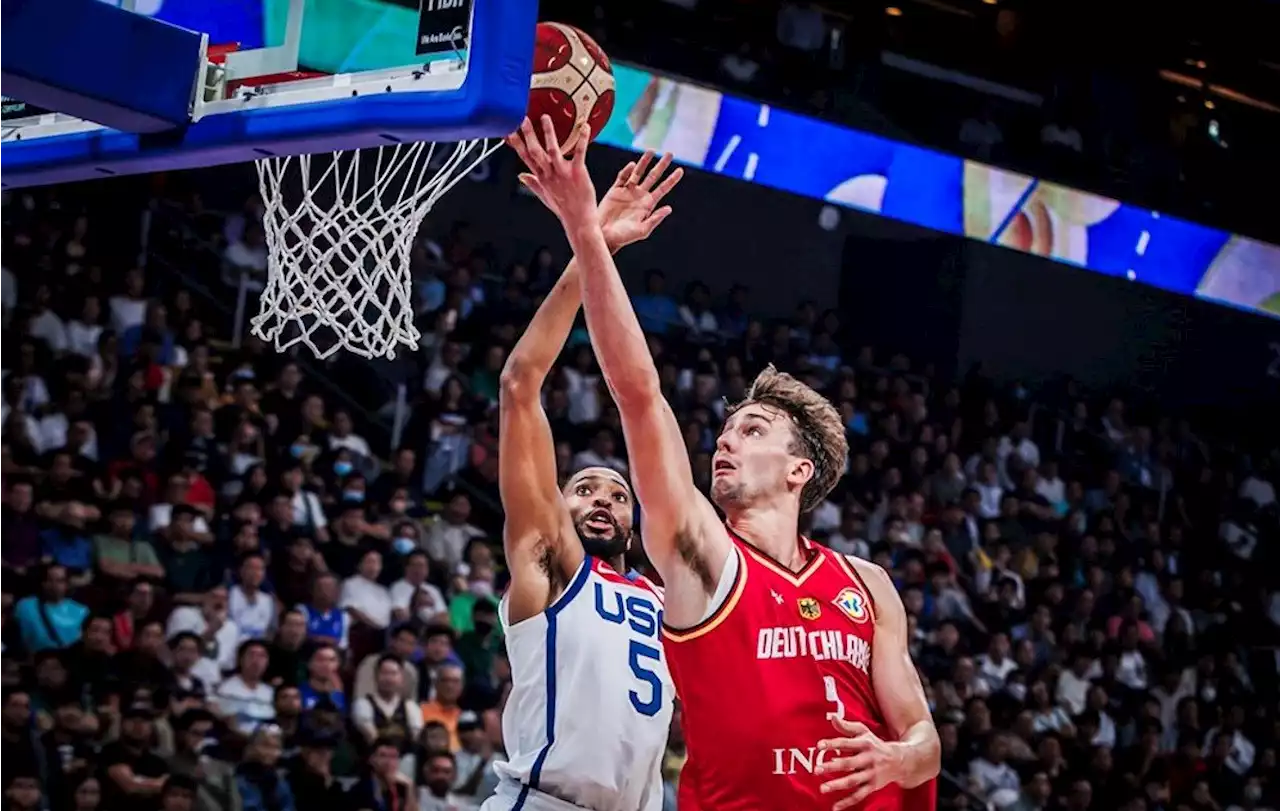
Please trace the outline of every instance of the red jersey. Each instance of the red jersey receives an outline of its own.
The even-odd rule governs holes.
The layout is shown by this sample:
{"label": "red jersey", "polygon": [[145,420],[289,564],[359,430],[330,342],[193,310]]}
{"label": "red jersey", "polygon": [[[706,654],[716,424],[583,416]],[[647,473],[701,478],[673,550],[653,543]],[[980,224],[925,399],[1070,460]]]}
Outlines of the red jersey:
{"label": "red jersey", "polygon": [[[852,565],[842,556],[802,538],[800,542],[809,560],[799,572],[792,572],[730,532],[739,563],[736,581],[723,605],[706,621],[690,629],[664,629],[667,661],[681,702],[688,758],[679,780],[679,811],[802,811],[831,808],[842,795],[822,795],[819,786],[841,774],[816,775],[815,766],[840,754],[817,750],[819,740],[840,736],[829,719],[833,715],[862,722],[877,736],[891,738],[871,685],[870,669],[875,626],[872,594]],[[905,792],[895,783],[873,794],[859,808],[863,811],[903,810]],[[932,782],[908,793],[910,811],[932,808],[915,800],[914,795],[932,794]]]}

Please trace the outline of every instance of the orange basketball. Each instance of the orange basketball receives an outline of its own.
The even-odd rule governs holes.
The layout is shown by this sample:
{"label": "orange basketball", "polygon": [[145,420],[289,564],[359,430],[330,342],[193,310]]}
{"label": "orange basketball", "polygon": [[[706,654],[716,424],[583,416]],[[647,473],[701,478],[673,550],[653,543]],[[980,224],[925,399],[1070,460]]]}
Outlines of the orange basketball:
{"label": "orange basketball", "polygon": [[576,143],[578,126],[585,122],[589,125],[591,138],[597,137],[610,117],[615,103],[615,85],[610,60],[591,37],[575,27],[559,23],[539,23],[537,27],[528,115],[541,139],[541,116],[550,116],[558,140],[564,152],[569,152]]}

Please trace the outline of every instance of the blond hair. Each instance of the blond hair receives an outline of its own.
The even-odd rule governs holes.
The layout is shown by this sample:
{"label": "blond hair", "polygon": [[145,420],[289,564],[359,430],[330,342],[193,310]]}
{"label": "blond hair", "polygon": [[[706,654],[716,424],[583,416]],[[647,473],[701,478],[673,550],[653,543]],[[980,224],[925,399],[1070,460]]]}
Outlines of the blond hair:
{"label": "blond hair", "polygon": [[757,403],[781,410],[791,418],[794,441],[790,453],[808,459],[814,464],[814,475],[805,485],[801,494],[801,512],[807,512],[817,507],[836,485],[844,470],[849,450],[844,424],[838,411],[827,399],[812,388],[789,374],[780,372],[770,363],[753,381],[743,400],[729,407],[726,417],[747,405]]}

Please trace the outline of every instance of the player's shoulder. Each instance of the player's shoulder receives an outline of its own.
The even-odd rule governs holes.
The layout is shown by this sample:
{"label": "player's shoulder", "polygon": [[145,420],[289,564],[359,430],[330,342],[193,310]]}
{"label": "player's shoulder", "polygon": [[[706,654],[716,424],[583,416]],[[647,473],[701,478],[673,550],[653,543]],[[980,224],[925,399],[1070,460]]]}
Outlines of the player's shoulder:
{"label": "player's shoulder", "polygon": [[664,597],[664,590],[639,572],[631,572],[624,574],[616,570],[611,564],[598,558],[591,558],[591,570],[594,575],[608,582],[650,593],[661,601]]}
{"label": "player's shoulder", "polygon": [[869,587],[873,587],[872,580],[876,585],[893,587],[892,579],[888,572],[880,565],[856,556],[833,552],[833,554],[839,555],[847,565],[851,567],[862,579],[866,580]]}
{"label": "player's shoulder", "polygon": [[853,571],[862,582],[870,593],[869,596],[874,603],[880,604],[898,599],[897,589],[892,577],[885,568],[873,562],[851,555],[846,555],[833,552]]}

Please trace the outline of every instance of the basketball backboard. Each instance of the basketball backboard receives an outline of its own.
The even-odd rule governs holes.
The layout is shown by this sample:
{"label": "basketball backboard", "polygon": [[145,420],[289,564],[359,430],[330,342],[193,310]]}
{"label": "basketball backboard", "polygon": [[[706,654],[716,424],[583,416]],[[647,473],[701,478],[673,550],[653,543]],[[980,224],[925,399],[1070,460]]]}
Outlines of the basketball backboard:
{"label": "basketball backboard", "polygon": [[[451,141],[504,135],[518,127],[527,105],[537,10],[536,0],[221,0],[212,3],[181,0],[102,0],[130,12],[205,34],[200,73],[192,78],[190,121],[183,127],[148,135],[108,129],[97,123],[6,98],[3,109],[2,183],[7,188],[108,176],[247,161],[277,155],[325,152],[415,141]],[[163,71],[172,67],[139,53],[141,71]],[[17,49],[5,48],[6,61]]]}

